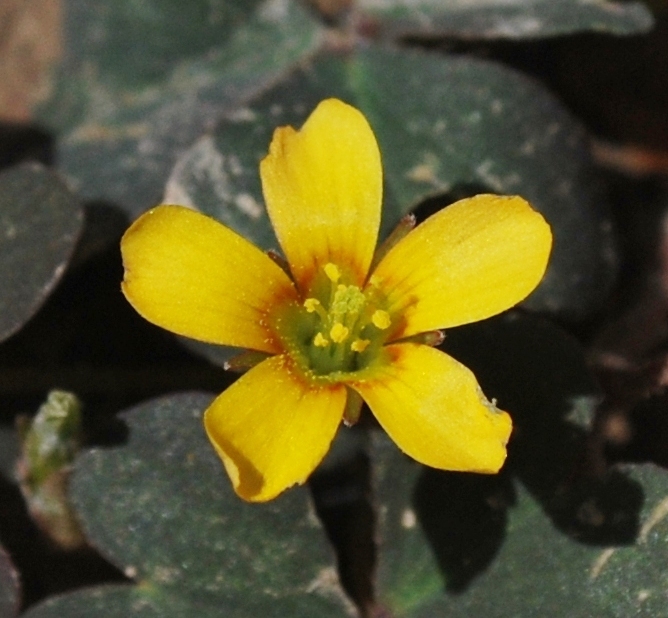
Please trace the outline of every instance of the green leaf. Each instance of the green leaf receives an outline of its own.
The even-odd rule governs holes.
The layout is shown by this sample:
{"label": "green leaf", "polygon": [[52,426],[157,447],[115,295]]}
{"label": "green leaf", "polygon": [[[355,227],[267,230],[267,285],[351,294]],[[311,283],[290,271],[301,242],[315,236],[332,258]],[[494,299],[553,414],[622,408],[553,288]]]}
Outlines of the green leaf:
{"label": "green leaf", "polygon": [[[578,514],[606,524],[610,518],[626,527],[604,544],[580,540],[557,529],[545,515],[542,507],[524,487],[513,484],[508,478],[457,474],[428,470],[406,460],[385,440],[376,449],[382,544],[379,553],[378,580],[378,604],[395,618],[425,618],[485,616],[492,618],[512,618],[518,616],[571,616],[575,618],[646,616],[664,616],[668,609],[665,593],[665,557],[668,535],[667,505],[668,481],[665,472],[651,466],[628,466],[618,471],[612,501],[602,505],[592,501]],[[476,566],[476,578],[462,582],[456,574]]]}
{"label": "green leaf", "polygon": [[18,574],[8,555],[0,544],[0,615],[4,618],[12,618],[18,614],[20,599],[20,590]]}
{"label": "green leaf", "polygon": [[0,286],[3,291],[0,295],[0,342],[20,329],[39,309],[63,275],[69,262],[82,229],[83,221],[83,212],[79,202],[54,173],[37,164],[23,164],[0,173]]}
{"label": "green leaf", "polygon": [[[77,591],[69,594],[51,597],[38,606],[30,610],[22,616],[30,618],[55,618],[64,616],[68,618],[91,618],[97,616],[101,618],[147,618],[176,617],[183,618],[193,616],[205,618],[217,618],[221,616],[220,609],[195,605],[162,589],[149,586],[111,585],[104,585]],[[235,614],[227,613],[222,616],[233,616]]]}
{"label": "green leaf", "polygon": [[163,82],[166,74],[184,60],[194,60],[232,35],[237,28],[242,27],[260,4],[262,0],[195,0],[185,3],[174,0],[118,0],[112,4],[99,0],[93,0],[83,3],[69,0],[66,4],[65,37],[74,55],[67,60],[81,70],[84,57],[94,63],[97,81],[111,89],[127,90]]}
{"label": "green leaf", "polygon": [[150,401],[122,415],[129,429],[128,442],[112,449],[93,449],[78,460],[72,480],[71,496],[90,541],[104,556],[137,582],[137,586],[96,588],[54,599],[27,613],[30,618],[64,616],[86,617],[139,615],[168,617],[197,616],[344,616],[333,559],[305,489],[294,489],[269,504],[247,504],[236,496],[204,432],[201,416],[212,397],[202,394],[183,394]]}
{"label": "green leaf", "polygon": [[653,25],[652,13],[640,2],[614,2],[603,0],[451,0],[445,2],[439,0],[358,0],[359,11],[368,19],[376,20],[384,31],[395,37],[407,36],[456,37],[467,39],[528,39],[563,35],[586,31],[604,32],[613,34],[624,35],[647,32]]}
{"label": "green leaf", "polygon": [[81,3],[70,0],[66,14],[66,61],[60,68],[54,95],[39,111],[39,119],[59,134],[58,159],[63,171],[86,199],[102,199],[116,203],[135,216],[160,200],[165,180],[179,151],[189,145],[226,111],[237,105],[239,101],[262,88],[320,45],[320,27],[297,3],[272,0],[245,2],[240,1],[204,0],[188,3],[165,0]]}

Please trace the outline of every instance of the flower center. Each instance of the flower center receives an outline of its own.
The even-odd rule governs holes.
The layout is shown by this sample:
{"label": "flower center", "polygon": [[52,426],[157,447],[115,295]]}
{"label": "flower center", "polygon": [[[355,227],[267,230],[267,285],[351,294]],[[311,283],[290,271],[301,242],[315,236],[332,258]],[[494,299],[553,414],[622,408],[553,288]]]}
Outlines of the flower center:
{"label": "flower center", "polygon": [[364,368],[376,357],[385,340],[391,321],[389,313],[380,307],[382,299],[378,289],[372,285],[367,286],[363,292],[358,286],[343,283],[339,268],[332,262],[324,266],[323,271],[309,297],[303,303],[306,314],[302,313],[303,327],[299,329],[296,351],[299,358],[309,371],[321,376],[337,372],[354,372]]}

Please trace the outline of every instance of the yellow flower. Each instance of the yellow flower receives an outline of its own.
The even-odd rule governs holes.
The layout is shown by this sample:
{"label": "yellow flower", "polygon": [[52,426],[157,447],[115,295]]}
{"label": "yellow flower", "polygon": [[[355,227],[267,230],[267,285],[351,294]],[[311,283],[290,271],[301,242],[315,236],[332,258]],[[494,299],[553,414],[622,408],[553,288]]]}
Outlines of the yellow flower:
{"label": "yellow flower", "polygon": [[522,198],[481,195],[457,202],[437,213],[374,256],[381,214],[382,173],[379,149],[366,119],[358,110],[336,99],[322,101],[300,130],[278,127],[260,171],[268,213],[289,268],[284,268],[245,239],[213,219],[181,206],[163,205],[148,211],[131,226],[121,242],[126,276],[121,288],[129,301],[145,319],[176,333],[211,343],[246,348],[267,355],[214,401],[204,416],[206,432],[223,463],[239,496],[250,501],[267,501],[296,483],[303,483],[325,455],[341,421],[355,422],[364,399],[380,424],[402,450],[421,463],[440,469],[494,473],[502,466],[511,429],[511,418],[486,399],[470,370],[433,346],[434,331],[488,318],[525,299],[543,277],[551,247],[550,226]]}

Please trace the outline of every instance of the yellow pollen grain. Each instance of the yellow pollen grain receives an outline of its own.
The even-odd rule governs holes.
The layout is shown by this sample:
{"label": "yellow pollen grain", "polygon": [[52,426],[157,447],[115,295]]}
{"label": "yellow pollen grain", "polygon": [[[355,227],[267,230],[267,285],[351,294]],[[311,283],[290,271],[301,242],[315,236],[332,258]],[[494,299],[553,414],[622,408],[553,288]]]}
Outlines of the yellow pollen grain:
{"label": "yellow pollen grain", "polygon": [[378,329],[383,330],[387,329],[391,323],[390,317],[388,312],[380,309],[374,312],[371,318],[372,322]]}
{"label": "yellow pollen grain", "polygon": [[317,308],[321,303],[317,299],[313,298],[308,298],[303,302],[305,309],[306,307],[307,312],[311,313],[315,312]]}
{"label": "yellow pollen grain", "polygon": [[327,263],[324,267],[324,271],[327,276],[332,282],[336,283],[340,278],[340,272],[338,268],[335,264],[331,263]]}
{"label": "yellow pollen grain", "polygon": [[370,344],[370,340],[364,339],[357,339],[352,342],[350,347],[352,351],[360,353],[364,351],[368,346]]}
{"label": "yellow pollen grain", "polygon": [[349,329],[342,324],[337,322],[332,327],[330,331],[330,336],[332,340],[336,343],[340,343],[344,341],[348,337],[349,333]]}
{"label": "yellow pollen grain", "polygon": [[318,347],[326,347],[329,345],[329,341],[324,337],[322,333],[318,332],[313,341],[313,344]]}

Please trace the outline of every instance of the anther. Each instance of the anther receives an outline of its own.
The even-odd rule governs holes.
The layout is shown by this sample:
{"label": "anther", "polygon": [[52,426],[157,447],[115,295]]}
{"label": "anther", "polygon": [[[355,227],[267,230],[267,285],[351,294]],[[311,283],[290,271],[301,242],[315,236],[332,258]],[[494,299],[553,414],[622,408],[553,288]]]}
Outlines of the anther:
{"label": "anther", "polygon": [[340,278],[340,272],[338,268],[335,264],[331,263],[327,263],[323,269],[326,275],[332,282],[336,283]]}
{"label": "anther", "polygon": [[316,347],[326,347],[329,345],[329,341],[321,334],[323,333],[318,332],[314,338],[313,343]]}
{"label": "anther", "polygon": [[323,321],[327,319],[328,315],[326,311],[319,300],[314,298],[308,298],[304,301],[303,305],[306,309],[308,313],[312,313],[316,312]]}
{"label": "anther", "polygon": [[374,312],[371,318],[372,323],[380,330],[385,330],[390,326],[391,322],[389,314],[387,311],[381,310],[379,309]]}
{"label": "anther", "polygon": [[338,322],[332,326],[330,332],[330,336],[332,340],[336,343],[340,343],[344,341],[348,337],[349,333],[349,329],[342,324]]}
{"label": "anther", "polygon": [[368,346],[370,344],[370,340],[366,339],[357,339],[352,342],[350,347],[352,351],[360,353],[364,351]]}

